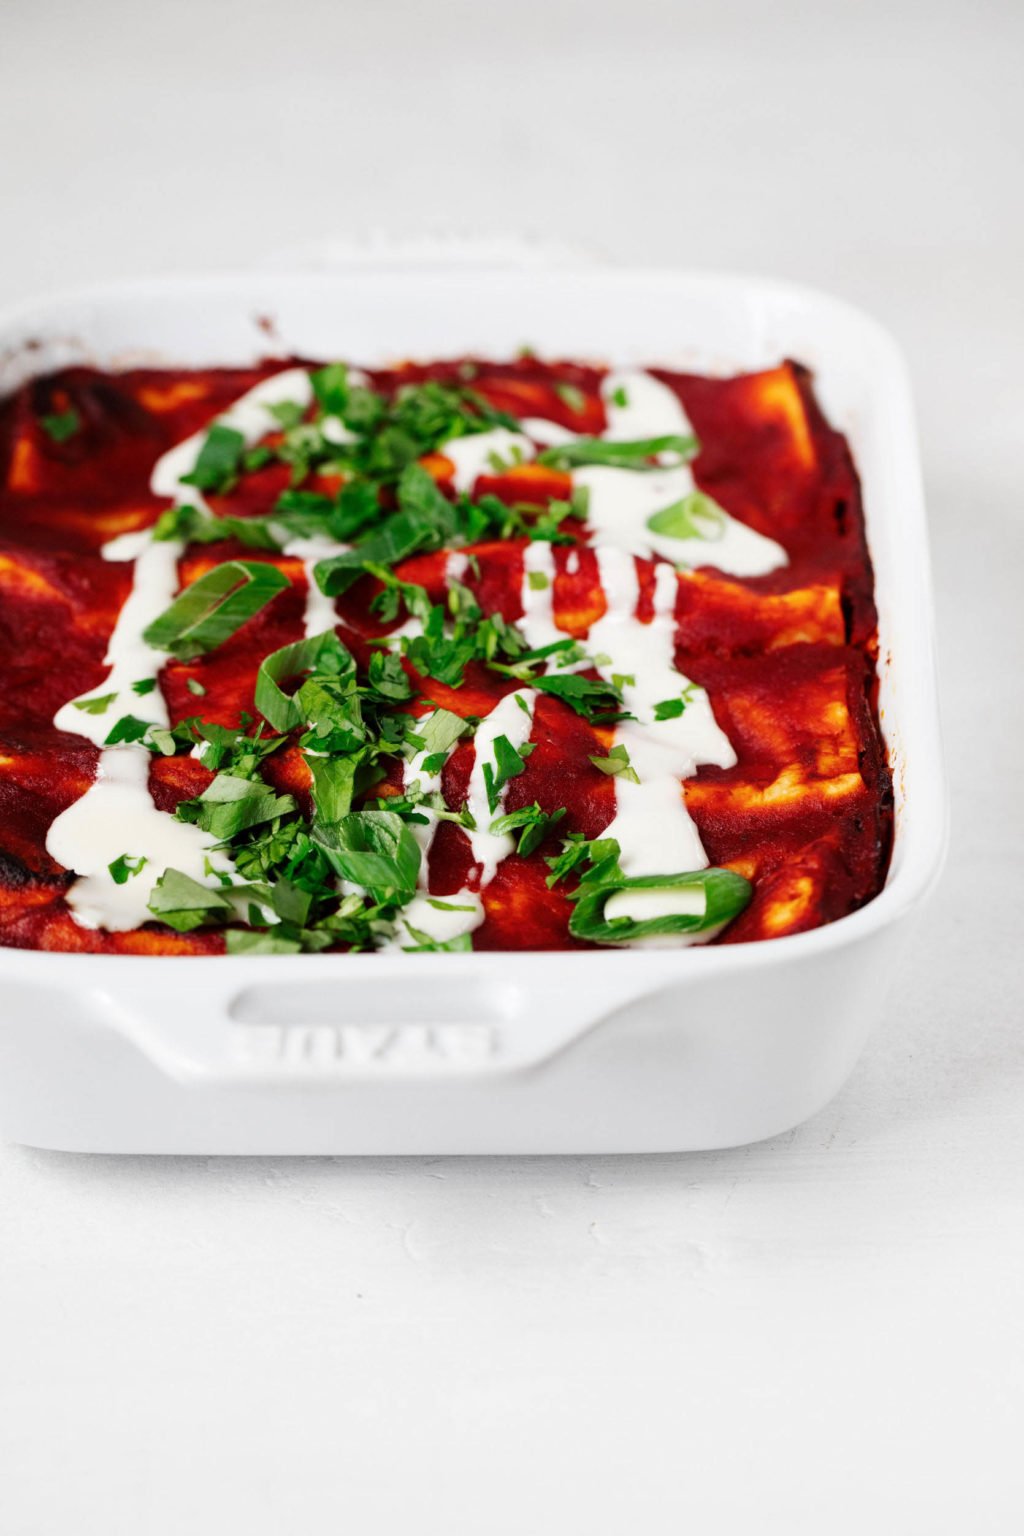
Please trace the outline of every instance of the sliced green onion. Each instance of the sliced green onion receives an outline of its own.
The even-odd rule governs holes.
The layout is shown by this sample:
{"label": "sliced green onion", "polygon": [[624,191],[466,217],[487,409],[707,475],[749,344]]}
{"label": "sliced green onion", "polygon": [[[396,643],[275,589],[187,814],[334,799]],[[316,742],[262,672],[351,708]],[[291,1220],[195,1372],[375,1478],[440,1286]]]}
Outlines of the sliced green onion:
{"label": "sliced green onion", "polygon": [[[591,884],[584,881],[575,897],[575,905],[569,926],[573,936],[601,944],[622,944],[645,938],[677,934],[712,933],[723,927],[743,910],[751,899],[753,888],[746,879],[730,870],[714,868],[689,873],[615,879],[605,883]],[[636,920],[626,916],[606,919],[603,911],[610,896],[625,890],[690,890],[701,887],[705,898],[704,913],[669,913],[650,919]]]}
{"label": "sliced green onion", "polygon": [[646,527],[653,532],[677,539],[699,539],[707,541],[718,541],[724,536],[727,525],[727,515],[722,508],[704,493],[695,490],[686,496],[648,518]]}
{"label": "sliced green onion", "polygon": [[205,438],[192,471],[181,477],[183,483],[191,485],[202,491],[220,492],[229,490],[235,481],[246,446],[243,433],[221,423],[213,423]]}
{"label": "sliced green onion", "polygon": [[543,465],[565,469],[593,465],[599,465],[639,470],[653,470],[664,467],[650,461],[658,454],[671,453],[678,455],[681,462],[688,462],[695,457],[699,449],[698,440],[692,435],[670,434],[656,437],[619,442],[598,438],[583,437],[547,448],[537,455],[537,462]]}
{"label": "sliced green onion", "polygon": [[236,560],[221,564],[193,583],[144,631],[144,641],[155,648],[169,651],[182,660],[188,660],[217,648],[267,605],[277,593],[289,586],[289,579],[275,565]]}

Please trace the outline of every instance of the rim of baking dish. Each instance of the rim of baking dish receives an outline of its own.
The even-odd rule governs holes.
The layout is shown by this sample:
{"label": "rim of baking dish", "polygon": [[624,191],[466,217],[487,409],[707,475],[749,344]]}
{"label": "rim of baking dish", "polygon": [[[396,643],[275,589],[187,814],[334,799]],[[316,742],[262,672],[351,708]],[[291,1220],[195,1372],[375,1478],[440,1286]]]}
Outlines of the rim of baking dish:
{"label": "rim of baking dish", "polygon": [[[928,532],[916,425],[906,362],[891,333],[861,308],[811,287],[746,273],[664,268],[590,266],[544,270],[456,267],[451,269],[253,270],[169,274],[99,282],[66,288],[0,309],[0,370],[21,363],[25,377],[54,365],[43,356],[44,346],[60,342],[85,360],[97,351],[61,329],[61,310],[179,296],[266,299],[292,286],[329,293],[341,283],[385,290],[418,284],[458,294],[466,284],[604,290],[624,294],[642,287],[686,287],[720,299],[773,306],[783,314],[803,310],[856,331],[869,342],[880,374],[871,384],[884,398],[883,424],[890,502],[900,506],[897,528],[899,597],[886,654],[879,655],[879,674],[889,663],[888,649],[898,654],[900,669],[914,680],[901,697],[896,723],[904,750],[898,761],[887,729],[882,731],[899,793],[892,855],[884,888],[855,912],[804,932],[722,946],[694,945],[678,949],[500,950],[433,955],[360,953],[284,956],[116,955],[0,947],[0,974],[37,977],[42,962],[56,963],[65,982],[78,968],[93,985],[99,970],[116,961],[119,975],[130,969],[155,981],[160,970],[185,964],[212,965],[224,983],[260,976],[322,978],[330,971],[365,969],[382,974],[466,976],[523,960],[542,969],[595,967],[642,973],[645,983],[705,979],[714,973],[799,962],[859,942],[902,919],[926,899],[941,875],[949,844],[949,809],[938,702],[934,611]],[[253,355],[271,355],[279,339],[253,309]],[[140,348],[137,355],[122,349],[105,366],[139,366],[153,355]],[[869,529],[869,549],[877,565]]]}

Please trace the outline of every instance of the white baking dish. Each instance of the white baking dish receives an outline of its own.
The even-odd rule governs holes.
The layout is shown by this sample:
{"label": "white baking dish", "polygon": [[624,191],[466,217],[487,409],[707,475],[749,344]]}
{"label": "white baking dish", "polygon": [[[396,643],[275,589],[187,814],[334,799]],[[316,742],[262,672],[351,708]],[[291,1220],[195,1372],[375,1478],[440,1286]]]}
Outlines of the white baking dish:
{"label": "white baking dish", "polygon": [[71,1150],[202,1153],[524,1153],[679,1150],[739,1144],[781,1132],[820,1109],[844,1082],[878,1017],[898,943],[940,871],[946,839],[946,801],[937,716],[928,553],[913,417],[904,368],[890,337],[860,312],[810,291],[744,278],[655,272],[652,271],[275,273],[137,282],[67,295],[0,316],[0,394],[28,375],[74,360],[115,367],[145,360],[195,365],[249,362],[269,350],[370,360],[459,353],[506,354],[526,342],[544,353],[735,372],[793,357],[812,367],[826,412],[849,435],[862,476],[881,623],[881,714],[896,786],[896,836],[887,887],[866,907],[830,926],[765,943],[673,951],[217,958],[137,958],[0,951],[0,1132],[25,1143]]}

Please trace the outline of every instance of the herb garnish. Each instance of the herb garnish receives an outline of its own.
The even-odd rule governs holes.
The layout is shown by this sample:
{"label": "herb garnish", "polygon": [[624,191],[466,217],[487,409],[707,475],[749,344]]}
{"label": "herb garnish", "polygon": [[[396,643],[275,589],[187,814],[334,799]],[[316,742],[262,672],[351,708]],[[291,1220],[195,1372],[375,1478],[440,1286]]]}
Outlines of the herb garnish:
{"label": "herb garnish", "polygon": [[724,536],[727,525],[727,515],[721,507],[704,493],[695,490],[673,504],[651,515],[647,520],[647,527],[653,532],[679,540],[694,539],[717,541]]}
{"label": "herb garnish", "polygon": [[489,830],[495,835],[519,831],[520,835],[517,844],[517,852],[524,857],[535,850],[552,829],[567,814],[564,806],[551,813],[544,812],[536,802],[530,805],[497,818],[491,822]]}
{"label": "herb garnish", "polygon": [[146,628],[143,637],[148,645],[171,652],[180,659],[187,660],[217,648],[289,584],[288,578],[272,564],[230,561],[217,566],[186,588],[159,617]]}
{"label": "herb garnish", "polygon": [[661,453],[673,453],[681,463],[689,462],[699,452],[699,443],[693,435],[668,434],[661,436],[622,442],[596,438],[582,437],[544,449],[537,457],[537,462],[564,470],[589,465],[599,465],[638,470],[655,470],[662,467],[655,460]]}
{"label": "herb garnish", "polygon": [[52,441],[59,444],[68,440],[80,430],[82,423],[78,413],[73,407],[61,412],[45,414],[37,418],[41,428]]}
{"label": "herb garnish", "polygon": [[[401,387],[390,397],[355,381],[341,363],[312,373],[313,408],[287,402],[270,409],[277,428],[269,441],[247,448],[242,434],[223,421],[209,429],[187,484],[228,498],[242,476],[276,460],[290,467],[291,484],[268,513],[250,517],[183,503],[161,515],[154,536],[199,545],[228,540],[274,554],[295,538],[324,537],[346,547],[316,564],[316,584],[330,597],[362,581],[377,584],[370,607],[386,625],[407,618],[414,632],[367,642],[358,660],[331,629],[265,655],[254,690],[259,723],[244,715],[234,728],[193,717],[166,728],[124,714],[108,733],[108,743],[139,743],[159,755],[194,752],[213,777],[201,794],[178,805],[177,818],[206,830],[230,859],[231,873],[209,866],[207,886],[171,869],[157,883],[150,906],[154,916],[185,933],[200,926],[223,926],[228,952],[281,954],[341,947],[370,950],[404,930],[416,950],[459,951],[473,947],[468,933],[440,942],[401,915],[417,889],[422,854],[413,829],[434,819],[475,827],[467,806],[454,810],[437,791],[437,779],[455,745],[479,723],[448,708],[427,708],[430,681],[457,690],[473,663],[550,696],[599,726],[631,718],[622,705],[627,675],[603,678],[579,670],[610,665],[569,636],[536,649],[499,613],[485,613],[471,588],[449,580],[443,602],[393,570],[410,556],[495,538],[574,543],[573,522],[587,517],[587,490],[577,486],[568,498],[515,501],[450,494],[419,461],[453,438],[519,423],[468,388],[432,382]],[[289,585],[277,564],[233,558],[217,566],[184,590],[144,634],[149,643],[187,662],[217,649]],[[514,835],[520,856],[531,856],[566,816],[565,806],[546,812],[537,802],[500,815],[503,789],[523,771],[535,744],[498,735],[481,769],[494,835]],[[585,938],[605,920],[589,910],[580,891],[623,888],[617,843],[571,836],[552,865],[551,883],[575,876],[573,932]],[[692,456],[697,444],[690,437],[670,436],[620,443],[582,437],[538,454],[541,465],[605,464],[642,471],[657,468],[656,455]],[[289,788],[297,751],[308,772],[308,795],[280,793],[262,776],[269,757],[287,744]],[[603,773],[637,779],[624,745],[590,757]],[[583,409],[586,396],[569,384],[558,391],[571,410]],[[681,713],[687,695],[655,707],[659,720]],[[100,714],[116,695],[77,704]],[[125,854],[113,878],[138,873]],[[204,683],[187,675],[188,691],[203,698]],[[529,585],[541,591],[550,578],[533,571]],[[400,787],[392,775],[396,758],[407,766]],[[136,686],[137,693],[153,691],[151,678]],[[472,556],[467,581],[480,578]]]}
{"label": "herb garnish", "polygon": [[[612,945],[668,935],[712,933],[723,927],[748,905],[754,889],[746,879],[729,869],[713,868],[692,872],[626,878],[619,865],[620,847],[613,837],[588,841],[574,833],[563,844],[562,853],[547,861],[552,872],[547,882],[552,887],[574,874],[578,882],[569,895],[574,907],[569,926],[572,936],[599,944]],[[625,916],[605,918],[605,906],[610,897],[625,890],[702,891],[705,906],[702,913],[684,912],[670,913],[647,919],[635,919]]]}
{"label": "herb garnish", "polygon": [[116,691],[104,695],[88,697],[72,701],[75,708],[84,712],[95,715],[105,713],[111,703],[118,695]]}
{"label": "herb garnish", "polygon": [[640,783],[639,775],[631,765],[627,748],[620,743],[610,747],[607,756],[589,755],[589,761],[604,774],[611,776],[617,776],[636,784]]}
{"label": "herb garnish", "polygon": [[494,763],[483,763],[482,770],[489,809],[493,815],[500,802],[502,790],[511,778],[518,776],[525,770],[526,760],[536,747],[534,743],[524,742],[518,749],[502,734],[496,737],[493,744],[494,752]]}
{"label": "herb garnish", "polygon": [[654,706],[654,721],[659,722],[681,717],[699,690],[696,684],[688,683],[683,689],[679,697],[658,701]]}
{"label": "herb garnish", "polygon": [[116,884],[121,885],[127,883],[128,879],[139,874],[148,861],[145,856],[134,856],[126,854],[120,856],[109,864],[108,868],[112,878]]}
{"label": "herb garnish", "polygon": [[225,493],[231,490],[236,483],[246,445],[243,433],[234,428],[215,422],[208,431],[191,472],[181,477],[182,482],[205,492]]}

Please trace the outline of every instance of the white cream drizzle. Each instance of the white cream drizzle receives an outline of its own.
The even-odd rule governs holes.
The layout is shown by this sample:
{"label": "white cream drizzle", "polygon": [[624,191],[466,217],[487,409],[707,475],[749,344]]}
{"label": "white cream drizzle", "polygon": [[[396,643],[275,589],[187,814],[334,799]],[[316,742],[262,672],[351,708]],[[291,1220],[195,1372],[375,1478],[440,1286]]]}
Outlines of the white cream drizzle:
{"label": "white cream drizzle", "polygon": [[439,450],[454,466],[452,481],[456,491],[470,493],[480,475],[496,473],[494,458],[509,463],[533,458],[536,450],[527,435],[502,427],[497,427],[488,431],[457,438],[443,444]]}
{"label": "white cream drizzle", "polygon": [[537,649],[567,638],[565,632],[558,628],[554,618],[553,607],[555,564],[552,545],[545,541],[533,541],[526,546],[523,553],[523,576],[520,598],[523,616],[516,621],[531,649]]}
{"label": "white cream drizzle", "polygon": [[494,743],[503,734],[517,751],[530,739],[537,692],[522,687],[514,693],[506,695],[481,722],[474,737],[475,759],[467,790],[467,806],[476,826],[467,832],[476,864],[480,866],[479,886],[482,890],[493,878],[499,863],[513,851],[516,839],[509,833],[491,833],[490,823],[505,812],[505,788],[500,792],[497,809],[490,809],[483,769],[485,764],[494,765]]}
{"label": "white cream drizzle", "polygon": [[[207,869],[231,872],[230,860],[210,848],[214,839],[194,825],[182,823],[154,805],[148,786],[150,752],[137,744],[103,750],[95,780],[88,790],[53,822],[46,839],[51,856],[78,876],[67,897],[77,922],[86,929],[130,930],[153,918],[147,906],[158,878],[171,866],[203,885],[219,886]],[[141,870],[117,885],[108,867],[124,854],[147,860]]]}
{"label": "white cream drizzle", "polygon": [[309,638],[323,633],[338,624],[334,597],[325,595],[320,589],[315,578],[315,567],[321,561],[345,552],[351,547],[322,534],[295,536],[284,544],[282,553],[302,560],[307,587],[304,614],[304,637]]}
{"label": "white cream drizzle", "polygon": [[[595,551],[607,611],[590,629],[586,643],[587,655],[596,658],[596,670],[607,679],[632,679],[621,684],[625,708],[638,718],[617,727],[614,742],[624,744],[641,783],[616,776],[616,815],[604,834],[620,841],[622,869],[628,876],[683,872],[706,867],[708,860],[684,801],[681,784],[701,763],[729,767],[737,761],[730,742],[715,720],[707,694],[677,670],[674,663],[677,578],[673,568],[661,562],[655,568],[654,614],[649,624],[635,617],[641,590],[634,556],[611,545]],[[553,565],[550,546],[536,544],[526,547],[521,598],[525,614],[518,622],[531,646],[546,644],[562,635],[555,622],[552,605],[553,583],[538,591],[529,582],[529,570]],[[655,720],[655,706],[661,701],[684,696],[687,701],[682,716],[662,721]]]}
{"label": "white cream drizzle", "polygon": [[688,465],[645,472],[604,466],[583,466],[574,472],[574,487],[585,487],[588,493],[587,518],[596,545],[611,545],[641,556],[658,555],[679,567],[713,566],[737,576],[750,577],[765,574],[789,563],[783,547],[720,509],[721,524],[714,524],[718,537],[681,539],[649,529],[649,519],[692,493],[697,488]]}
{"label": "white cream drizzle", "polygon": [[112,561],[134,561],[133,585],[115,624],[104,659],[110,671],[102,684],[83,698],[117,695],[100,715],[77,708],[74,700],[62,705],[53,719],[58,729],[85,737],[101,747],[117,718],[128,712],[154,725],[167,726],[168,718],[165,701],[158,686],[143,694],[134,693],[133,684],[154,679],[161,659],[141,637],[148,624],[169,606],[178,588],[178,562],[184,546],[175,541],[153,541],[147,529],[111,540],[102,549],[103,558]]}
{"label": "white cream drizzle", "polygon": [[[406,925],[416,928],[440,944],[470,932],[483,922],[485,914],[480,892],[463,889],[451,896],[431,897],[428,890],[429,855],[440,820],[428,804],[424,804],[418,810],[427,821],[409,823],[410,829],[420,848],[421,858],[417,894],[402,911],[398,922],[406,932],[397,934],[383,948],[390,950],[403,949],[411,941]],[[432,774],[423,766],[431,754],[425,749],[413,757],[405,767],[403,784],[407,790],[418,788],[427,796],[440,793],[443,767]],[[448,906],[461,907],[462,911],[449,911]],[[432,904],[440,900],[446,904],[442,908]]]}
{"label": "white cream drizzle", "polygon": [[610,372],[602,381],[601,388],[607,423],[603,436],[609,441],[628,441],[668,435],[691,435],[692,427],[675,392],[665,384],[643,370],[623,369]]}
{"label": "white cream drizzle", "polygon": [[[440,943],[473,931],[483,922],[485,914],[481,893],[493,879],[499,865],[515,848],[515,837],[509,833],[495,833],[490,830],[492,822],[504,814],[507,785],[499,793],[495,810],[490,807],[484,770],[486,763],[494,767],[494,744],[503,734],[517,751],[529,740],[537,692],[523,688],[502,698],[478,726],[474,739],[475,757],[467,789],[466,806],[475,825],[466,829],[475,865],[480,869],[476,890],[464,888],[452,896],[430,898],[426,891],[429,852],[438,826],[438,817],[424,805],[420,813],[428,817],[427,824],[409,824],[421,850],[420,891],[400,915],[400,924],[411,924]],[[427,795],[440,791],[442,773],[430,774],[423,767],[427,753],[419,753],[407,765],[404,784],[410,788],[417,784]],[[404,948],[405,940],[397,935],[388,948]],[[446,904],[440,908],[432,903],[439,900]]]}
{"label": "white cream drizzle", "polygon": [[541,417],[522,418],[521,425],[522,429],[534,443],[542,447],[559,446],[578,439],[579,434],[557,423]]}
{"label": "white cream drizzle", "polygon": [[215,424],[239,431],[251,447],[276,425],[270,407],[286,403],[294,403],[306,408],[312,400],[312,387],[308,372],[300,367],[281,371],[260,382],[200,431],[162,455],[154,467],[150,481],[150,489],[154,495],[169,497],[179,504],[196,504],[201,500],[195,488],[181,482],[193,469],[210,427]]}
{"label": "white cream drizzle", "polygon": [[[94,782],[49,828],[46,846],[52,857],[77,876],[66,897],[77,922],[84,928],[124,932],[149,919],[148,902],[158,878],[171,867],[204,884],[220,886],[207,869],[231,871],[230,861],[210,851],[217,839],[155,807],[148,789],[150,752],[136,743],[102,748]],[[100,715],[81,710],[71,700],[58,710],[53,722],[60,730],[86,737],[102,747],[113,724],[127,712],[154,725],[168,725],[166,704],[158,685],[139,695],[131,685],[156,678],[165,657],[144,642],[144,631],[170,604],[178,590],[178,562],[185,549],[181,541],[156,541],[148,528],[107,542],[101,553],[106,560],[134,560],[133,587],[120,612],[104,659],[110,670],[104,682],[84,698],[118,694]],[[248,446],[256,443],[275,423],[267,407],[291,400],[305,406],[313,396],[307,371],[291,368],[262,381],[215,420],[242,433]],[[172,448],[155,463],[149,484],[154,495],[173,497],[175,504],[205,505],[197,491],[182,480],[196,465],[208,428]],[[124,854],[147,860],[140,872],[118,885],[108,867]]]}
{"label": "white cream drizzle", "polygon": [[[727,514],[716,539],[676,539],[649,529],[647,520],[695,489],[689,467],[669,464],[647,473],[592,465],[574,471],[573,483],[588,490],[588,522],[608,609],[588,634],[587,649],[605,678],[622,677],[625,706],[637,719],[617,726],[614,741],[624,744],[641,783],[615,776],[616,812],[605,834],[620,841],[622,869],[630,876],[688,871],[707,867],[707,856],[686,808],[681,783],[702,764],[733,765],[736,754],[715,719],[706,693],[693,685],[674,667],[676,569],[711,564],[736,576],[757,576],[787,563],[784,549]],[[124,930],[148,920],[147,902],[158,877],[171,866],[201,882],[216,883],[209,870],[232,868],[207,835],[156,809],[148,792],[149,753],[137,745],[104,749],[93,786],[53,823],[46,843],[52,856],[79,876],[67,898],[82,926]],[[141,634],[176,595],[180,543],[153,541],[148,530],[112,541],[102,551],[106,559],[135,561],[133,584],[106,651],[110,675],[93,696],[116,691],[119,698],[99,717],[64,704],[54,720],[58,727],[102,744],[113,722],[128,711],[156,725],[167,725],[166,706],[159,689],[135,695],[132,684],[155,676],[164,657],[146,645]],[[519,750],[531,735],[536,692],[525,687],[502,699],[478,727],[466,803],[476,826],[468,832],[480,888],[432,899],[427,892],[428,860],[439,818],[427,809],[427,824],[411,824],[422,852],[421,888],[400,918],[441,943],[474,930],[485,918],[481,894],[515,845],[513,836],[489,831],[505,802],[490,810],[483,771],[501,734]],[[602,384],[610,441],[689,433],[691,427],[673,390],[639,370],[610,373]],[[529,461],[539,446],[558,445],[578,436],[555,423],[531,416],[517,433],[503,428],[452,440],[439,449],[454,465],[454,488],[470,493],[480,475],[493,471],[493,456],[505,462]],[[553,612],[554,559],[551,545],[535,541],[525,548],[520,629],[534,648],[563,638]],[[285,401],[307,404],[313,394],[307,372],[290,368],[258,385],[217,419],[255,444],[274,422],[266,407]],[[308,585],[304,623],[306,637],[336,624],[334,601],[320,594],[313,574],[316,563],[348,548],[323,536],[290,539],[283,552],[303,561]],[[205,429],[164,455],[153,469],[151,489],[182,504],[204,505],[196,490],[183,484],[205,440]],[[700,908],[702,891],[621,892],[607,903],[606,916],[649,917]],[[637,619],[639,584],[634,556],[662,556],[655,572],[654,616],[648,624]],[[440,774],[426,774],[421,752],[406,765],[405,782],[432,794],[440,790]],[[107,867],[123,853],[147,858],[143,871],[117,886]],[[655,704],[683,694],[687,702],[681,717],[655,721]],[[446,565],[447,581],[462,579],[466,557],[453,552]],[[572,550],[565,560],[568,574],[579,570],[579,554]],[[394,635],[420,632],[413,619]],[[340,421],[329,440],[346,441]],[[397,934],[388,947],[404,947],[405,938]]]}
{"label": "white cream drizzle", "polygon": [[[649,529],[648,519],[696,489],[687,465],[643,471],[589,465],[573,472],[573,485],[588,490],[587,516],[607,611],[591,628],[585,645],[602,677],[621,679],[625,708],[637,718],[617,726],[613,741],[625,747],[640,782],[615,776],[616,814],[603,834],[619,841],[622,868],[629,877],[682,872],[708,867],[707,855],[685,803],[682,784],[702,763],[730,767],[736,762],[734,750],[715,718],[706,692],[692,684],[675,666],[677,570],[709,563],[739,576],[762,574],[788,562],[783,548],[725,513],[716,541],[676,539]],[[609,375],[601,385],[608,422],[605,438],[620,441],[691,433],[691,426],[674,391],[640,371],[620,371]],[[561,635],[553,613],[554,559],[549,545],[534,543],[524,551],[521,628],[531,646],[544,646]],[[650,917],[704,908],[702,891],[624,892],[608,901],[606,916]],[[635,557],[664,557],[656,564],[652,621],[643,624],[637,617],[640,589]],[[558,443],[575,435],[532,418],[522,425],[538,443]],[[663,700],[685,698],[684,713],[672,719],[657,721],[654,707]],[[658,942],[677,945],[703,941],[704,935],[679,935]],[[579,570],[579,554],[573,550],[566,559],[567,574]],[[548,578],[545,586],[535,586],[529,577],[538,570]]]}

